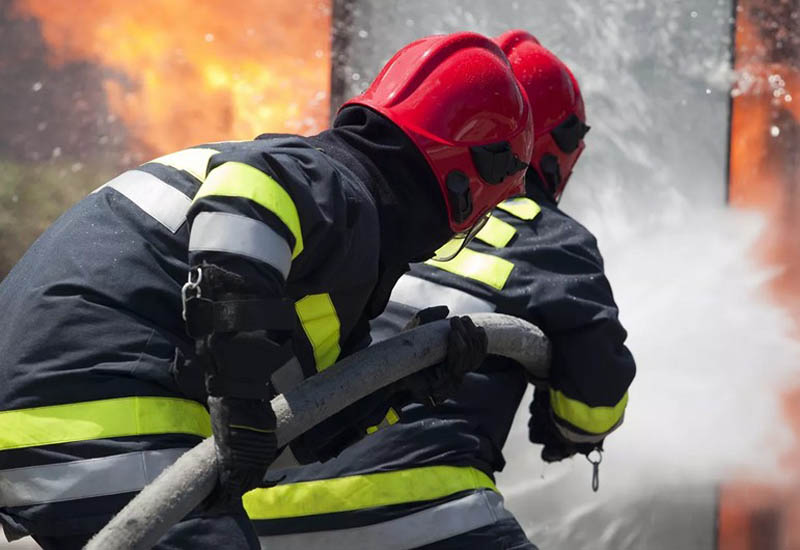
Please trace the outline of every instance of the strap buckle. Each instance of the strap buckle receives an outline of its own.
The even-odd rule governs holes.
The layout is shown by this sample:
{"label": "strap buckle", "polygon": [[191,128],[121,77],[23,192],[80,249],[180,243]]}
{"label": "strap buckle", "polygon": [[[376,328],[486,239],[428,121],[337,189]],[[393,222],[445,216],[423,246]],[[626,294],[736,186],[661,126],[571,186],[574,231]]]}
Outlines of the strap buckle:
{"label": "strap buckle", "polygon": [[593,469],[591,486],[593,491],[597,492],[599,488],[599,468],[603,458],[603,451],[601,447],[597,446],[585,455],[587,460],[592,466]]}
{"label": "strap buckle", "polygon": [[[192,299],[196,299],[202,297],[202,291],[199,284],[202,282],[202,270],[199,266],[189,270],[187,282],[182,286],[181,291],[182,315],[183,320],[187,322],[187,302]],[[193,272],[196,272],[197,276],[194,280],[192,276]]]}

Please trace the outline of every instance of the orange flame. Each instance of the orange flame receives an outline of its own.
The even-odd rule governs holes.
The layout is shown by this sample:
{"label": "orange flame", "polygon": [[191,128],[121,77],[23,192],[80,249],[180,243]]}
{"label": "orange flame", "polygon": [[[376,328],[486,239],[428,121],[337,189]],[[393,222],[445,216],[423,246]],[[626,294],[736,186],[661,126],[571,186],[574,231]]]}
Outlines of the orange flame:
{"label": "orange flame", "polygon": [[[734,94],[732,117],[730,167],[730,198],[733,205],[760,209],[770,220],[758,251],[767,263],[781,266],[782,272],[772,281],[771,290],[778,302],[793,315],[800,335],[800,196],[800,164],[796,155],[800,148],[800,59],[784,54],[782,50],[795,51],[790,46],[800,44],[800,37],[789,2],[766,0],[740,0],[737,21],[736,50],[738,81]],[[770,486],[756,481],[736,480],[721,487],[719,503],[718,550],[800,549],[800,482],[794,481],[783,487]],[[785,418],[800,441],[800,389],[794,388],[781,395]],[[784,460],[791,473],[796,473],[800,449],[796,449]],[[785,17],[776,17],[782,9]]]}
{"label": "orange flame", "polygon": [[327,125],[330,60],[330,0],[295,0],[291,1],[239,0],[200,2],[193,0],[141,0],[121,3],[114,0],[82,0],[76,3],[59,0],[16,0],[14,7],[20,15],[38,18],[52,65],[74,62],[94,62],[109,70],[104,85],[110,108],[150,153],[162,153],[199,143],[232,139],[249,139],[262,132],[316,133]]}

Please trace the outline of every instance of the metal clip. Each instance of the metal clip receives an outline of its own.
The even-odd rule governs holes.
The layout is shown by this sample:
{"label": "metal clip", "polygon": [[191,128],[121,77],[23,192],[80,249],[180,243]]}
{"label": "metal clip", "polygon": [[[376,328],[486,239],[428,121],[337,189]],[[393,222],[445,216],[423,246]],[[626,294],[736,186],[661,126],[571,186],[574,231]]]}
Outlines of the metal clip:
{"label": "metal clip", "polygon": [[[593,470],[591,486],[593,491],[597,492],[599,488],[599,467],[602,461],[603,457],[603,453],[601,448],[595,447],[589,454],[585,455],[588,462],[592,464]],[[597,453],[593,459],[592,455],[593,453]]]}
{"label": "metal clip", "polygon": [[[202,280],[202,271],[200,267],[196,267],[194,270],[190,270],[188,274],[188,280],[182,287],[181,291],[182,313],[182,317],[185,322],[187,319],[187,301],[191,298],[199,298],[203,295],[200,286],[199,286]],[[196,271],[197,275],[196,280],[193,280],[192,275],[193,271]],[[193,291],[193,296],[188,294]]]}

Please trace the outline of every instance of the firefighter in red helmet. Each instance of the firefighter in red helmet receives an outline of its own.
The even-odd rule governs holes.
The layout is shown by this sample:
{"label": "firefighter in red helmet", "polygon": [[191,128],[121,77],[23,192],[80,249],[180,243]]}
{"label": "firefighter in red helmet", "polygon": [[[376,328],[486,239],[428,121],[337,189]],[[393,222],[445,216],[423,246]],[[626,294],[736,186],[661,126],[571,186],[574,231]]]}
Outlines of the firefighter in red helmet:
{"label": "firefighter in red helmet", "polygon": [[[500,48],[489,39],[473,33],[425,38],[404,48],[393,57],[366,93],[343,106],[330,130],[312,137],[261,135],[253,141],[205,144],[164,156],[115,177],[66,213],[31,247],[0,286],[0,521],[7,536],[32,535],[43,548],[78,548],[150,480],[201,439],[214,433],[221,473],[214,499],[172,528],[158,546],[165,548],[252,548],[259,544],[242,508],[241,495],[258,484],[276,453],[275,420],[268,400],[367,344],[370,319],[383,310],[393,285],[411,262],[425,260],[457,232],[467,232],[498,202],[521,191],[534,138],[529,104]],[[468,320],[452,322],[450,362],[467,368],[486,354],[486,336]],[[314,461],[340,445],[332,435],[299,440],[296,454]]]}
{"label": "firefighter in red helmet", "polygon": [[[554,345],[549,388],[537,384],[529,426],[529,440],[542,446],[541,457],[552,462],[581,453],[596,457],[606,436],[621,424],[635,365],[625,338],[595,238],[556,205],[584,145],[583,138],[588,130],[579,85],[565,64],[525,31],[510,31],[496,40],[507,56],[532,104],[535,133],[534,149],[523,195],[500,203],[474,240],[451,261],[429,261],[415,265],[397,283],[386,311],[371,324],[375,341],[397,334],[407,325],[443,316],[495,311],[521,317],[539,326]],[[265,548],[341,550],[352,548],[383,548],[439,550],[535,549],[516,520],[505,508],[493,476],[505,466],[502,450],[528,382],[522,368],[509,359],[489,355],[478,371],[467,374],[456,394],[433,409],[413,404],[390,410],[366,438],[328,462],[281,472],[280,485],[248,494],[244,502]]]}

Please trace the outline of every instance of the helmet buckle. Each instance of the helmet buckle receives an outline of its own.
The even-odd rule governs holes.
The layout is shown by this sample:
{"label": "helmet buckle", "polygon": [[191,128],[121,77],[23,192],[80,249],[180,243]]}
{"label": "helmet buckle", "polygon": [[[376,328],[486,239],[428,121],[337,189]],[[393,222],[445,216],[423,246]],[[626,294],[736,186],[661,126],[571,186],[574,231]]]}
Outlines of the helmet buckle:
{"label": "helmet buckle", "polygon": [[502,182],[506,176],[510,175],[527,168],[526,164],[520,161],[518,157],[514,154],[509,142],[504,141],[486,145],[470,147],[472,158],[479,176],[490,184],[498,184]]}

